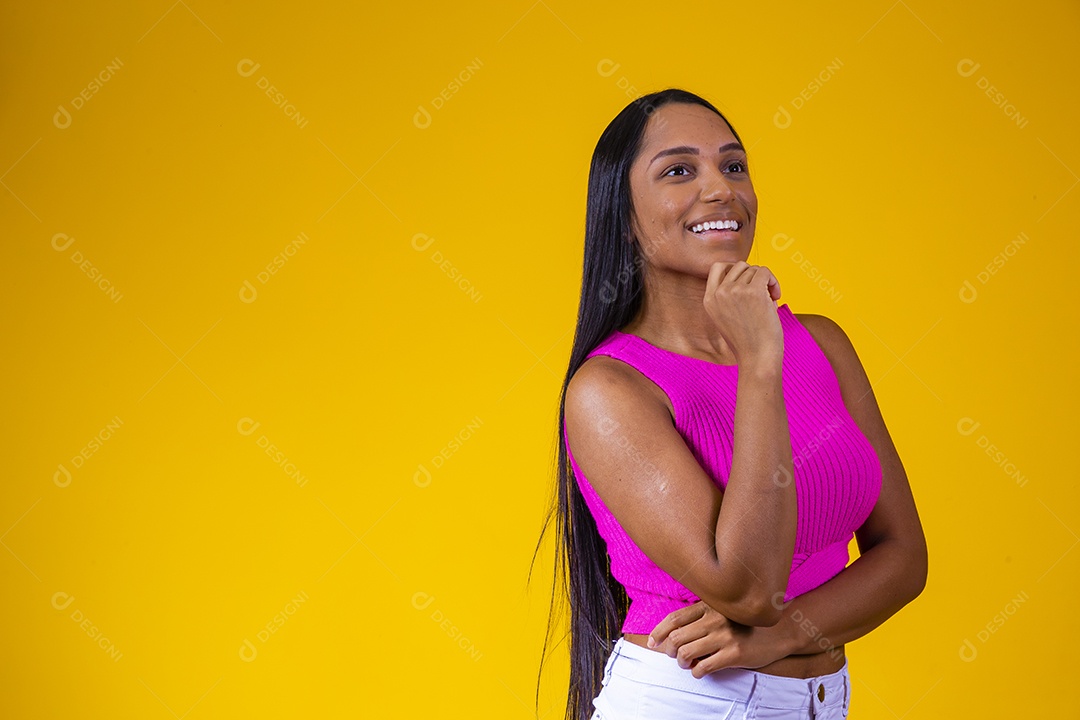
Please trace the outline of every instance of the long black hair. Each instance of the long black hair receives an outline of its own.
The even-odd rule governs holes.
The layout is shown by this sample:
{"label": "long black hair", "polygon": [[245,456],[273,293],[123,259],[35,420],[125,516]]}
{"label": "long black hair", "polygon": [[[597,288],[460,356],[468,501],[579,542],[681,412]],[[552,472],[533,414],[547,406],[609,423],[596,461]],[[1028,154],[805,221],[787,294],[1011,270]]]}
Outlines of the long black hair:
{"label": "long black hair", "polygon": [[[641,307],[643,250],[632,229],[633,212],[628,173],[640,150],[645,129],[652,113],[670,102],[702,105],[721,117],[741,144],[737,133],[720,111],[703,98],[678,88],[670,88],[632,100],[608,125],[599,138],[592,157],[588,181],[582,283],[574,341],[560,396],[555,442],[558,449],[556,455],[557,496],[553,498],[536,550],[554,516],[559,545],[554,573],[556,589],[560,581],[570,600],[570,675],[565,720],[588,720],[593,711],[592,700],[599,694],[604,667],[626,616],[629,602],[623,587],[611,574],[605,545],[574,477],[563,438],[566,390],[571,378],[592,350],[614,330],[627,325]],[[544,657],[551,637],[554,602],[553,592],[544,647]]]}

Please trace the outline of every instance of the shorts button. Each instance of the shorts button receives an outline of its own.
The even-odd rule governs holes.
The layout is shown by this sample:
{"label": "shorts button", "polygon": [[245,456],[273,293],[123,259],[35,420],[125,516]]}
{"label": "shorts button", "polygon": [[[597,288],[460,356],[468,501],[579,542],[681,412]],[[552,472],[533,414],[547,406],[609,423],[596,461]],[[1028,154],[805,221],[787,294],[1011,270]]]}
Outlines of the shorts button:
{"label": "shorts button", "polygon": [[824,702],[825,698],[825,690],[824,685],[819,685],[818,689],[817,694],[819,701]]}

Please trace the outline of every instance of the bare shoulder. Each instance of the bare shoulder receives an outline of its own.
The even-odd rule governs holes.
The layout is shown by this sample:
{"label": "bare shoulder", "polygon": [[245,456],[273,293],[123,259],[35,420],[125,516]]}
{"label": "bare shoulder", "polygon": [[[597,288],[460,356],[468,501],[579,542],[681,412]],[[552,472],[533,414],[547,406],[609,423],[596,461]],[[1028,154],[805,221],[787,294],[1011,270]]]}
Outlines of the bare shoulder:
{"label": "bare shoulder", "polygon": [[847,354],[854,354],[854,348],[847,335],[840,325],[825,315],[804,313],[794,314],[794,317],[807,329],[822,350],[834,365]]}
{"label": "bare shoulder", "polygon": [[566,415],[575,414],[594,415],[666,409],[670,416],[672,408],[666,394],[640,372],[625,362],[605,355],[596,355],[586,360],[572,376],[566,391]]}

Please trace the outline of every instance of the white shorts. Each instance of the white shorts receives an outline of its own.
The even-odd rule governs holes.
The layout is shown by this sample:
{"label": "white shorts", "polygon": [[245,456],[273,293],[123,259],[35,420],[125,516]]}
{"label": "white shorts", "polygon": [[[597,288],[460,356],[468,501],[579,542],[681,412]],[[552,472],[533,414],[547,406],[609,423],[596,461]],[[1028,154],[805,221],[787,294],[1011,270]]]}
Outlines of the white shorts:
{"label": "white shorts", "polygon": [[729,668],[713,672],[700,679],[693,677],[690,670],[679,667],[677,660],[663,653],[638,646],[620,637],[615,643],[604,670],[602,690],[593,701],[594,712],[590,720],[681,720],[685,718],[707,718],[714,720],[745,718],[788,720],[797,718],[836,719],[846,718],[850,701],[850,680],[846,658],[842,668],[834,673],[805,679],[782,677],[740,668]]}

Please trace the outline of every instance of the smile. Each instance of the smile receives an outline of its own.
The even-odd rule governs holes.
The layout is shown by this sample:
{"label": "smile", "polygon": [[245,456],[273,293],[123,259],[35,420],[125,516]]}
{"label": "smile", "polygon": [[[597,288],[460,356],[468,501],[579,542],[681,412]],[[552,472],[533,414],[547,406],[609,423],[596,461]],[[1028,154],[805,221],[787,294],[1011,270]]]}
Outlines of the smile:
{"label": "smile", "polygon": [[724,230],[737,231],[741,226],[739,222],[734,220],[724,220],[722,221],[715,221],[707,222],[692,226],[690,230],[695,233],[701,233],[710,230]]}

